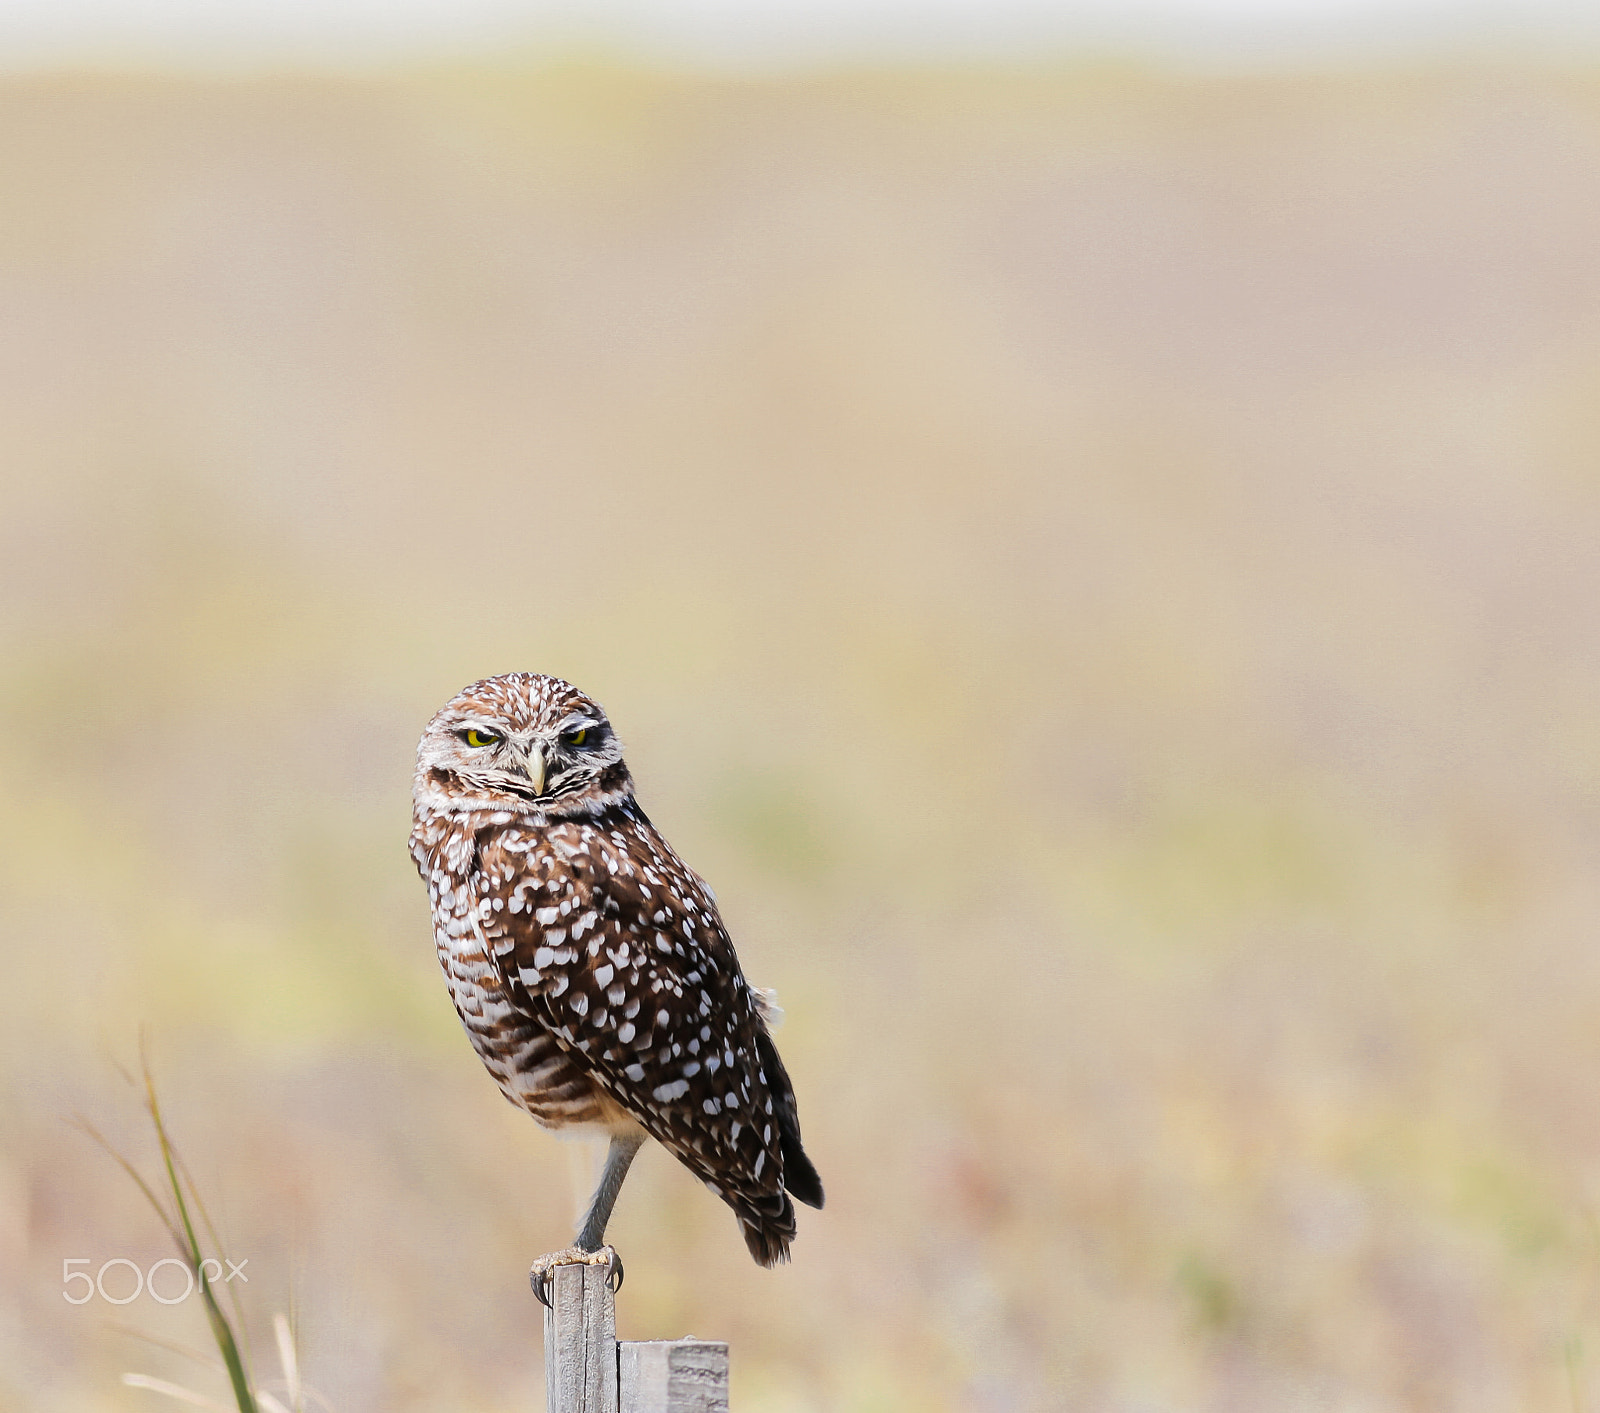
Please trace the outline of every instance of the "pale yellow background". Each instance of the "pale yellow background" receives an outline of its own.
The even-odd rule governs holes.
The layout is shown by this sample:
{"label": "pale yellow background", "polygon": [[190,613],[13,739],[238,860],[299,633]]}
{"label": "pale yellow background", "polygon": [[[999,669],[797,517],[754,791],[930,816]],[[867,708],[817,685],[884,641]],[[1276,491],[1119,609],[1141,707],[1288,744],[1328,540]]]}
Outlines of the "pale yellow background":
{"label": "pale yellow background", "polygon": [[423,892],[405,852],[411,753],[423,721],[470,678],[516,668],[566,674],[609,706],[654,819],[719,893],[751,979],[778,988],[789,1018],[780,1036],[830,1205],[803,1216],[791,1268],[753,1268],[729,1213],[658,1150],[639,1161],[611,1229],[628,1262],[622,1334],[728,1338],[737,1411],[1584,1410],[1600,1406],[1595,1179],[1600,1170],[1600,78],[1500,61],[1351,75],[1208,76],[1068,64],[732,78],[576,64],[255,81],[41,76],[0,83],[0,786],[0,1410],[176,1408],[118,1380],[133,1368],[224,1396],[222,1380],[111,1326],[202,1345],[198,1307],[66,1305],[61,1260],[170,1254],[133,1187],[66,1119],[82,1112],[148,1165],[153,1148],[123,1079],[145,1027],[174,1130],[251,1282],[243,1294],[263,1378],[272,1313],[295,1306],[306,1374],[341,1413],[537,1410],[543,1394],[529,1259],[567,1239],[576,1199],[568,1151],[502,1102],[460,1033],[435,966]]}

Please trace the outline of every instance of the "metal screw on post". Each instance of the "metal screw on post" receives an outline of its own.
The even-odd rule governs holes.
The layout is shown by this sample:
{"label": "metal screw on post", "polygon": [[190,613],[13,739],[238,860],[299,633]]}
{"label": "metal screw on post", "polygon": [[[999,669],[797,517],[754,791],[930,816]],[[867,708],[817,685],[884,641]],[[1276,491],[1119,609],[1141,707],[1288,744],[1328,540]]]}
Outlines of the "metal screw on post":
{"label": "metal screw on post", "polygon": [[613,1295],[604,1266],[562,1265],[552,1270],[545,1321],[547,1413],[728,1413],[728,1346],[724,1343],[693,1340],[630,1342],[616,1341]]}

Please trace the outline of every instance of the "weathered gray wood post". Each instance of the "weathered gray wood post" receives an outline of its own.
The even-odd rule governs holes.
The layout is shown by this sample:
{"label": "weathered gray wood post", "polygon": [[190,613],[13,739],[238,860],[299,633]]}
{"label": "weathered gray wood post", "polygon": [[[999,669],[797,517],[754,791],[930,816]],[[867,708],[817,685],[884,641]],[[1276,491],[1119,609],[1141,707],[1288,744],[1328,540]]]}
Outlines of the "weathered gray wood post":
{"label": "weathered gray wood post", "polygon": [[621,1413],[728,1413],[728,1348],[725,1343],[698,1341],[690,1338],[676,1341],[624,1342],[618,1343]]}
{"label": "weathered gray wood post", "polygon": [[618,1342],[615,1337],[614,1302],[606,1267],[565,1265],[552,1270],[545,1324],[547,1413],[728,1413],[728,1345],[690,1339],[674,1341]]}
{"label": "weathered gray wood post", "polygon": [[593,1265],[558,1265],[551,1272],[548,1307],[545,1314],[545,1342],[547,1413],[619,1413],[614,1305],[606,1267]]}

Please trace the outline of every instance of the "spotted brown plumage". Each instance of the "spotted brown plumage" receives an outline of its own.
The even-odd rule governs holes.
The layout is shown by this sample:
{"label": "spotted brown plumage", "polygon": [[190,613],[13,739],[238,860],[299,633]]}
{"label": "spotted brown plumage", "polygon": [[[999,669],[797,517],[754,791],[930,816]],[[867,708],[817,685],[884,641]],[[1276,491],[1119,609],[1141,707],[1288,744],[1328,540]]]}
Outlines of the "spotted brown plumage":
{"label": "spotted brown plumage", "polygon": [[820,1208],[823,1187],[802,1148],[793,1089],[768,1031],[764,1000],[745,980],[710,888],[684,864],[637,805],[621,746],[598,704],[560,678],[512,673],[473,684],[447,703],[422,734],[414,787],[413,857],[429,889],[437,948],[453,1001],[476,1050],[508,1099],[550,1129],[578,1127],[610,1133],[613,1156],[575,1250],[596,1250],[623,1174],[643,1134],[658,1140],[735,1211],[752,1256],[766,1267],[786,1259],[796,1228],[792,1197]]}

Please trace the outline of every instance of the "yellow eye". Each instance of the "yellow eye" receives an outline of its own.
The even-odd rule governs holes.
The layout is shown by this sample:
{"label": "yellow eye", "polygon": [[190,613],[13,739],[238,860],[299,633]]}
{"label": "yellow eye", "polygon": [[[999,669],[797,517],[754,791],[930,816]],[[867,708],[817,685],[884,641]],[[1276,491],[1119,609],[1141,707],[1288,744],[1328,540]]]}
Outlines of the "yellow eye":
{"label": "yellow eye", "polygon": [[566,739],[567,743],[572,746],[582,746],[587,738],[588,732],[588,728],[580,728],[567,734]]}
{"label": "yellow eye", "polygon": [[502,739],[499,735],[479,731],[475,728],[469,728],[462,733],[463,740],[471,747],[484,747],[496,744]]}

